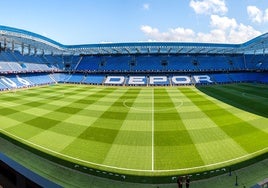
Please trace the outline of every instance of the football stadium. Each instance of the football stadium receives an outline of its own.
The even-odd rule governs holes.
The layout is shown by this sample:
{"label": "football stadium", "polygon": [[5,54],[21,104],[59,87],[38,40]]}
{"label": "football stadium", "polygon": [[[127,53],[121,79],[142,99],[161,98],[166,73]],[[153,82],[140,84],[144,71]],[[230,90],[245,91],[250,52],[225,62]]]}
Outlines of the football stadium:
{"label": "football stadium", "polygon": [[[103,181],[118,183],[116,187],[132,187],[136,184],[140,187],[164,187],[177,182],[178,177],[190,177],[191,181],[198,181],[227,174],[237,179],[235,172],[253,165],[267,166],[268,146],[268,60],[267,56],[268,34],[264,34],[241,44],[161,42],[112,43],[73,45],[64,45],[44,36],[24,30],[0,25],[0,121],[1,149],[1,177],[8,180],[10,187],[15,186],[24,181],[25,187],[72,187],[70,175],[80,174]],[[36,173],[42,169],[51,169],[46,175]],[[54,168],[64,169],[70,174],[64,177],[62,172]],[[255,169],[250,177],[264,171]],[[130,184],[118,185],[123,182],[130,182]],[[18,174],[25,176],[25,181]],[[265,180],[262,185],[268,185]],[[20,165],[22,157],[24,161]]]}

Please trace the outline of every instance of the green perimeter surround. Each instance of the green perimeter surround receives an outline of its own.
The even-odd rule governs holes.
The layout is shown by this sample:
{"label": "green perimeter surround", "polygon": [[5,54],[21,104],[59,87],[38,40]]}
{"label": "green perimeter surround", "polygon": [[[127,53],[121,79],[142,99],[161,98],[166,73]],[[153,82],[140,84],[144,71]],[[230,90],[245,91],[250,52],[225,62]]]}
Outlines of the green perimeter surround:
{"label": "green perimeter surround", "polygon": [[[174,165],[181,166],[216,163],[223,157],[233,157],[239,154],[246,154],[255,151],[254,148],[260,149],[268,144],[264,140],[258,140],[259,144],[251,142],[247,139],[263,138],[267,137],[267,119],[247,113],[215,100],[200,92],[193,87],[181,88],[111,88],[80,86],[75,87],[61,85],[55,86],[3,94],[0,98],[6,104],[1,109],[1,119],[9,123],[0,128],[18,134],[21,138],[36,142],[39,145],[45,144],[55,150],[61,149],[65,152],[71,151],[75,154],[80,154],[76,146],[81,146],[86,139],[93,143],[107,146],[95,152],[85,153],[89,156],[97,157],[98,162],[111,164],[116,160],[115,156],[119,151],[124,155],[129,154],[130,158],[128,163],[139,158],[133,166],[140,166],[136,163],[144,160],[145,169],[159,170],[163,169],[173,169]],[[152,164],[152,157],[138,155],[141,150],[137,151],[136,145],[140,146],[142,151],[154,156]],[[47,142],[48,138],[52,139],[57,137],[63,141],[54,145]],[[214,168],[203,169],[195,171],[187,170],[180,174],[187,174],[214,169]],[[226,156],[221,153],[222,147],[214,147],[216,142],[221,146],[226,146]],[[227,118],[236,125],[234,129],[227,121],[221,120],[220,116]],[[242,93],[242,97],[253,98],[250,90],[246,95]],[[77,113],[79,118],[73,119],[69,114]],[[181,157],[190,158],[186,161],[175,161]],[[250,89],[251,85],[240,85],[236,88],[246,87]],[[171,175],[168,172],[164,174],[155,173],[150,175]],[[238,134],[244,126],[246,130]],[[119,169],[118,173],[127,174]],[[116,164],[125,165],[124,161]],[[215,86],[207,88],[218,88],[221,86]],[[83,119],[89,115],[87,122]],[[152,141],[155,146],[152,151]],[[59,135],[64,131],[65,136]],[[226,163],[225,167],[233,163]],[[220,164],[215,168],[222,168]],[[41,113],[41,117],[35,115]],[[259,85],[263,89],[264,85]],[[219,112],[219,108],[224,110]],[[18,112],[23,114],[18,116]],[[81,167],[83,171],[88,171]],[[260,153],[264,154],[266,150]],[[244,161],[242,159],[236,162]],[[16,104],[16,108],[12,107]]]}
{"label": "green perimeter surround", "polygon": [[[107,178],[102,178],[94,176],[84,173],[79,173],[78,171],[58,165],[22,148],[11,143],[1,138],[0,139],[0,150],[4,153],[24,166],[44,177],[66,188],[83,188],[87,187],[94,188],[148,188],[148,187],[155,188],[173,188],[177,187],[176,182],[171,183],[167,184],[157,184],[151,185],[140,183],[130,183],[123,180],[117,181],[111,180]],[[235,176],[238,176],[238,181],[239,187],[245,186],[250,187],[263,180],[268,177],[268,159],[260,161],[246,167],[238,170],[232,171],[231,176],[229,176],[229,172],[226,172],[225,174],[218,176],[197,181],[191,181],[191,188],[211,188],[209,187],[218,188],[230,188],[235,187]]]}

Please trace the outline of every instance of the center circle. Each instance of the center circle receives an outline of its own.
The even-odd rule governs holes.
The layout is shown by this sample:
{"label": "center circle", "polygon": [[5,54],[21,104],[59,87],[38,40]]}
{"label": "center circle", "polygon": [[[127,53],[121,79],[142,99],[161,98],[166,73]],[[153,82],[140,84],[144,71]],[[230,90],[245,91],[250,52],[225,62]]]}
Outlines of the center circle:
{"label": "center circle", "polygon": [[136,98],[129,98],[123,101],[123,105],[127,108],[132,109],[138,111],[148,112],[152,112],[152,110],[155,112],[168,111],[176,109],[182,106],[183,105],[183,101],[179,99],[176,99],[172,101],[174,105],[174,106],[165,108],[166,102],[158,102],[157,105],[161,107],[160,109],[156,109],[155,106],[155,104],[152,104],[152,98],[148,98],[144,97],[138,99],[140,100],[137,103]]}

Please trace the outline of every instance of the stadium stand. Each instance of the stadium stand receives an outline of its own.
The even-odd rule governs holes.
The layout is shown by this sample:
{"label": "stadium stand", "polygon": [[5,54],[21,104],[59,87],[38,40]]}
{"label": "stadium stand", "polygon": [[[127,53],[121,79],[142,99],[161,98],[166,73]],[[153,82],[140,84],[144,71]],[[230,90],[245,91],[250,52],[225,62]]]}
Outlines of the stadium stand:
{"label": "stadium stand", "polygon": [[92,75],[86,75],[82,82],[81,83],[87,84],[100,85],[102,84],[105,78],[105,76],[103,75],[94,75],[90,74]]}
{"label": "stadium stand", "polygon": [[231,83],[232,81],[228,75],[229,74],[225,74],[220,73],[216,74],[211,74],[212,79],[217,83],[223,83],[221,84],[226,83]]}
{"label": "stadium stand", "polygon": [[82,74],[73,74],[69,75],[69,77],[64,81],[67,83],[81,83],[85,76]]}
{"label": "stadium stand", "polygon": [[98,71],[99,69],[99,59],[93,56],[82,56],[82,58],[81,60],[78,64],[76,68],[77,71]]}
{"label": "stadium stand", "polygon": [[[265,71],[263,65],[256,69],[257,64],[255,64],[255,70],[251,67],[253,69],[248,70],[248,66],[242,61],[242,57],[227,58],[223,56],[214,56],[210,57],[204,56],[197,57],[181,56],[139,56],[134,59],[129,56],[103,57],[97,56],[81,56],[65,57],[71,65],[69,70],[59,69],[51,63],[40,63],[41,59],[29,63],[34,57],[30,57],[27,55],[21,56],[16,52],[11,56],[15,59],[20,59],[20,62],[7,61],[2,59],[0,63],[0,72],[4,75],[14,73],[16,74],[21,73],[35,73],[42,72],[53,73],[58,71],[63,73],[55,73],[55,80],[58,82],[74,83],[97,84],[102,84],[104,77],[103,72],[107,75],[112,75],[120,73],[136,74],[145,72],[145,75],[158,76],[168,75],[168,77],[174,75],[182,76],[186,73],[189,75],[207,74],[211,76],[212,80],[216,83],[249,82],[262,82],[267,83],[266,74],[258,71]],[[37,77],[33,85],[48,84],[55,82],[48,76],[41,79],[44,75],[32,74]],[[172,84],[169,77],[164,83],[163,81],[148,85],[167,85]],[[128,84],[129,76],[122,74],[126,79],[127,84],[123,85],[131,85],[133,84]],[[50,54],[46,59],[53,58]],[[33,76],[31,75],[26,80]],[[8,52],[10,55],[12,52]],[[147,79],[145,85],[147,85]]]}
{"label": "stadium stand", "polygon": [[35,85],[53,84],[56,82],[51,78],[49,74],[27,74],[21,77],[25,79],[25,80],[29,80],[29,82],[33,83]]}
{"label": "stadium stand", "polygon": [[54,82],[60,83],[64,83],[67,78],[68,78],[69,74],[61,73],[54,73],[53,75],[52,73],[53,79],[54,80],[56,81]]}
{"label": "stadium stand", "polygon": [[[173,43],[129,43],[74,45],[63,45],[52,40],[34,33],[18,29],[0,26],[0,70],[0,90],[7,90],[59,83],[90,84],[97,85],[143,86],[169,86],[219,84],[225,84],[243,82],[256,82],[268,84],[268,61],[263,49],[264,43],[267,43],[268,33],[242,44],[227,44]],[[255,54],[256,50],[263,51],[263,54]],[[3,48],[1,43],[8,46]],[[15,33],[21,37],[14,37]],[[25,48],[25,42],[29,47]]]}
{"label": "stadium stand", "polygon": [[[225,56],[223,55],[214,55],[210,56],[206,55],[194,55],[196,56],[188,55],[139,55],[135,56],[121,55],[122,56],[117,55],[113,57],[109,56],[87,56],[83,55],[81,60],[77,66],[73,65],[75,71],[102,72],[156,72],[173,72],[177,71],[184,72],[196,72],[219,71],[242,71],[247,70],[266,69],[267,65],[263,60],[261,66],[259,60],[259,66],[256,62],[254,63],[247,62],[242,55]],[[250,57],[246,57],[246,59],[250,59]]]}

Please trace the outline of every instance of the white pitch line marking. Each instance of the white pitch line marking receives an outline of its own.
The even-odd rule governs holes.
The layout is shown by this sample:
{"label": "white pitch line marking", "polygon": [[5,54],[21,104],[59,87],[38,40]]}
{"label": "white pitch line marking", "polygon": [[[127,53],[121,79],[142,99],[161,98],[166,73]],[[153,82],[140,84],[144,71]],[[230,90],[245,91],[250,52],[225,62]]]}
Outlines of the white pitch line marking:
{"label": "white pitch line marking", "polygon": [[[25,142],[32,145],[47,151],[49,151],[49,152],[57,155],[60,156],[74,160],[88,164],[97,166],[102,167],[113,169],[128,171],[137,172],[152,172],[152,170],[136,169],[132,169],[120,167],[113,166],[96,163],[84,160],[60,153],[49,149],[31,142],[27,140],[21,138],[8,132],[3,129],[0,128],[0,130],[6,134],[7,135],[9,135],[17,139]],[[249,158],[247,157],[253,156],[259,153],[266,151],[268,151],[268,147],[265,148],[260,150],[249,154],[232,159],[229,160],[216,163],[214,163],[206,165],[193,167],[177,169],[165,170],[154,170],[154,172],[177,172],[189,170],[200,169],[211,167],[224,164],[228,164],[228,163],[242,159]]]}
{"label": "white pitch line marking", "polygon": [[[183,104],[183,101],[181,100],[175,99],[176,105],[173,107],[167,108],[163,108],[156,110],[154,108],[154,112],[159,112],[166,111],[164,112],[180,108]],[[128,102],[133,100],[135,100],[130,98],[128,99],[127,99],[123,101],[123,105],[127,108],[132,109],[137,111],[150,112],[151,112],[152,109],[143,109],[142,107],[138,108],[140,107],[134,107],[127,105]],[[149,98],[144,98],[144,100],[149,100]]]}
{"label": "white pitch line marking", "polygon": [[154,90],[152,87],[152,171],[154,171]]}
{"label": "white pitch line marking", "polygon": [[251,98],[256,99],[256,98],[264,100],[268,98],[260,96],[258,96],[253,94],[242,92],[242,96],[249,98]]}

